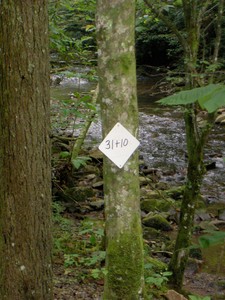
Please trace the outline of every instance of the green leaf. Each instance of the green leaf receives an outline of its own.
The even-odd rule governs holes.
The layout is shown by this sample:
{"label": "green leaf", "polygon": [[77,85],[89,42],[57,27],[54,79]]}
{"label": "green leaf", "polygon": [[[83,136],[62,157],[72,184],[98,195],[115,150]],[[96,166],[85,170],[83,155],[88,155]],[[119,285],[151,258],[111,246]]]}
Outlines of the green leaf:
{"label": "green leaf", "polygon": [[147,269],[152,269],[153,268],[153,264],[149,263],[145,263],[147,264],[144,264],[144,268]]}
{"label": "green leaf", "polygon": [[94,234],[93,233],[90,237],[90,242],[92,245],[96,245],[96,238]]}
{"label": "green leaf", "polygon": [[164,280],[163,279],[163,278],[148,277],[146,279],[146,283],[148,284],[152,284],[158,287],[160,287],[162,284]]}
{"label": "green leaf", "polygon": [[85,166],[87,161],[91,160],[91,159],[90,157],[80,156],[75,159],[72,159],[71,161],[73,166],[77,169],[78,169],[82,166]]}
{"label": "green leaf", "polygon": [[159,103],[165,105],[182,105],[191,104],[195,102],[195,99],[191,97],[190,98],[189,92],[191,91],[184,91],[177,93],[173,95],[163,98],[162,99],[157,101]]}
{"label": "green leaf", "polygon": [[217,88],[217,85],[213,84],[210,84],[206,86],[193,89],[192,90],[182,91],[178,93],[164,98],[158,101],[159,103],[169,105],[184,105],[194,103],[199,99],[206,96],[207,95]]}
{"label": "green leaf", "polygon": [[89,24],[85,26],[85,31],[87,31],[87,32],[95,30],[95,26],[91,24]]}
{"label": "green leaf", "polygon": [[91,275],[94,279],[98,279],[100,277],[101,271],[102,270],[96,269],[92,269],[91,271]]}
{"label": "green leaf", "polygon": [[91,95],[85,95],[83,96],[82,96],[81,100],[82,102],[86,102],[91,100]]}
{"label": "green leaf", "polygon": [[200,297],[202,296],[190,295],[188,296],[190,300],[211,300],[211,297],[210,296]]}
{"label": "green leaf", "polygon": [[62,151],[61,153],[60,151],[60,158],[66,158],[70,157],[71,153],[70,155],[70,152],[66,151]]}
{"label": "green leaf", "polygon": [[142,26],[138,26],[135,28],[136,32],[140,33],[138,32],[144,32],[146,29],[146,27]]}
{"label": "green leaf", "polygon": [[225,87],[223,86],[218,86],[217,89],[216,89],[206,97],[199,99],[199,103],[201,107],[205,109],[210,113],[214,112],[219,108],[225,105]]}
{"label": "green leaf", "polygon": [[225,232],[215,232],[217,231],[213,232],[212,231],[211,235],[204,235],[199,237],[198,241],[201,248],[207,248],[214,245],[223,244],[225,241]]}
{"label": "green leaf", "polygon": [[173,273],[169,271],[165,271],[167,272],[163,272],[162,275],[165,276],[171,276]]}
{"label": "green leaf", "polygon": [[157,102],[164,105],[185,105],[194,103],[198,102],[202,109],[205,109],[210,113],[214,112],[219,108],[225,105],[225,86],[223,85],[215,84],[211,84],[206,86],[197,88],[190,90],[182,91],[178,93],[164,98],[158,101]]}

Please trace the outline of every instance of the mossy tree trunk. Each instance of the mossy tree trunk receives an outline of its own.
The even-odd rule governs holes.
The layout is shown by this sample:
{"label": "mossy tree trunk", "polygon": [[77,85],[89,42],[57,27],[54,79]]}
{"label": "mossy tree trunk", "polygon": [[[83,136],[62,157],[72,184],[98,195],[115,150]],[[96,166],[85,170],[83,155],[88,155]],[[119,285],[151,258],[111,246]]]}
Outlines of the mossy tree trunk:
{"label": "mossy tree trunk", "polygon": [[[197,119],[198,117],[199,108],[196,103],[188,106],[185,110],[184,115],[186,133],[187,151],[188,159],[187,176],[180,214],[180,221],[174,251],[168,268],[173,272],[173,276],[170,277],[170,282],[179,289],[182,289],[184,273],[188,258],[194,222],[194,216],[197,202],[199,198],[202,181],[205,173],[205,169],[203,160],[204,156],[204,150],[207,138],[211,130],[213,117],[212,115],[208,115],[208,119],[203,126],[199,126]],[[186,64],[186,88],[189,89],[197,87],[202,84],[201,79],[198,75],[198,71],[197,64],[200,39],[201,26],[204,13],[208,6],[206,2],[200,9],[198,1],[193,1],[191,5],[188,1],[183,1],[183,8],[187,42],[184,48],[184,52]]]}
{"label": "mossy tree trunk", "polygon": [[[199,198],[200,190],[205,171],[203,160],[204,148],[213,123],[213,115],[209,114],[204,126],[199,126],[197,119],[200,108],[196,104],[187,106],[184,113],[187,147],[188,160],[187,175],[184,194],[181,209],[179,226],[174,251],[168,268],[174,273],[170,278],[170,282],[178,289],[182,288],[184,273],[188,257],[191,240],[196,203]],[[152,0],[144,0],[146,4],[150,7],[155,14],[162,19],[165,23],[177,37],[183,48],[184,53],[186,89],[191,89],[200,86],[204,84],[200,75],[198,77],[198,67],[197,62],[199,58],[199,48],[203,18],[206,11],[210,4],[209,0],[203,2],[198,0],[189,1],[183,0],[182,2],[185,28],[184,27],[185,36],[176,26],[160,8],[160,4]],[[220,0],[220,8],[224,1]],[[218,56],[218,49],[215,50]],[[219,30],[216,35],[220,35]]]}
{"label": "mossy tree trunk", "polygon": [[48,16],[47,1],[43,0],[23,1],[1,0],[0,5],[0,134],[0,299],[13,300],[52,299],[51,245],[51,178],[49,129],[49,62],[48,39]]}
{"label": "mossy tree trunk", "polygon": [[216,74],[215,70],[216,71],[219,67],[220,69],[220,65],[218,62],[220,48],[221,44],[222,34],[222,30],[224,11],[224,6],[225,0],[219,0],[218,3],[218,8],[217,21],[215,27],[215,33],[216,33],[214,45],[214,52],[212,58],[212,62],[213,68],[211,68],[213,71],[210,77],[210,82],[213,82],[215,78]]}
{"label": "mossy tree trunk", "polygon": [[[140,214],[140,199],[139,180],[138,153],[136,151],[121,170],[108,159],[104,157],[104,184],[105,206],[106,228],[106,262],[107,274],[105,279],[104,294],[103,298],[107,300],[118,300],[143,299],[143,289],[144,285],[143,272],[143,244]],[[134,46],[135,46],[134,33],[135,9],[135,1],[125,0],[106,1],[97,0],[97,30],[98,48],[99,80],[99,100],[101,104],[101,108],[103,132],[103,138],[119,121],[132,135],[137,136],[138,128],[138,113],[136,89],[136,72]]]}
{"label": "mossy tree trunk", "polygon": [[170,277],[170,282],[179,289],[182,288],[184,273],[188,258],[191,242],[196,204],[200,195],[200,190],[205,171],[205,167],[203,162],[204,150],[205,144],[209,133],[211,129],[211,124],[209,123],[200,133],[198,128],[196,128],[196,118],[193,108],[188,108],[185,113],[185,121],[186,135],[188,159],[188,163],[187,176],[183,198],[180,213],[180,219],[177,237],[173,254],[168,268],[173,272],[173,276]]}

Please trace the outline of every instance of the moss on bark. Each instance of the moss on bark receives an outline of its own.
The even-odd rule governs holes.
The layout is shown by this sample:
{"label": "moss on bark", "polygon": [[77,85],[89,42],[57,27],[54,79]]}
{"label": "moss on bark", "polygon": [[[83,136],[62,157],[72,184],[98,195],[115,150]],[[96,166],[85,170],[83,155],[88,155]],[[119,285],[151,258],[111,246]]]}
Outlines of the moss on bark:
{"label": "moss on bark", "polygon": [[[104,298],[108,300],[119,299],[127,300],[143,299],[144,276],[143,259],[143,245],[140,214],[140,196],[138,162],[138,154],[134,153],[122,169],[117,168],[110,160],[104,157],[104,185],[105,205],[106,227],[106,264],[108,272],[105,279]],[[133,135],[137,138],[138,126],[138,113],[136,89],[136,78],[135,57],[134,48],[135,44],[134,33],[135,11],[135,1],[123,0],[108,1],[98,0],[97,5],[97,21],[96,23],[98,42],[99,94],[99,101],[101,105],[101,110],[103,129],[103,137],[119,122]]]}
{"label": "moss on bark", "polygon": [[188,166],[187,179],[184,192],[181,208],[179,228],[174,251],[169,267],[173,274],[173,275],[170,279],[171,283],[180,289],[182,288],[184,273],[189,254],[189,250],[191,239],[193,227],[193,223],[196,205],[198,201],[202,182],[205,172],[205,167],[203,161],[203,153],[206,140],[211,128],[207,127],[205,130],[198,134],[195,132],[198,132],[195,126],[195,116],[193,110],[189,109],[185,114],[186,133],[188,156]]}
{"label": "moss on bark", "polygon": [[108,241],[107,252],[107,259],[106,257],[108,275],[105,283],[104,300],[110,299],[114,300],[119,299],[130,300],[141,299],[143,291],[141,287],[143,286],[143,257],[141,231],[139,223],[134,219],[132,230],[129,232],[122,233],[118,236],[116,236]]}

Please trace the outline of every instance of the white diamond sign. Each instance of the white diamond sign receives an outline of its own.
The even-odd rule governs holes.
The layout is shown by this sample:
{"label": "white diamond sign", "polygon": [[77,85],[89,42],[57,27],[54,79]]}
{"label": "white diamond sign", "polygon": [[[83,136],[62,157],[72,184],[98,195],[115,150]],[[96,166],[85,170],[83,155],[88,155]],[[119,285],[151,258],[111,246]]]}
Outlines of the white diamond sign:
{"label": "white diamond sign", "polygon": [[129,158],[133,153],[139,145],[140,143],[126,128],[119,123],[117,123],[107,135],[99,146],[99,150],[105,154],[108,158],[120,168],[122,168]]}

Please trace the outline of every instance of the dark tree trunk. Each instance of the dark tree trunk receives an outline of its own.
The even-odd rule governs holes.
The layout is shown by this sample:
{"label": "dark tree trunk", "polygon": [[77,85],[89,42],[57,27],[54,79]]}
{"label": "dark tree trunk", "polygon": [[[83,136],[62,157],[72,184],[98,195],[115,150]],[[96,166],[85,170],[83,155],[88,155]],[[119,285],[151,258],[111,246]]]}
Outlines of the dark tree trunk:
{"label": "dark tree trunk", "polygon": [[47,0],[21,1],[1,0],[0,5],[0,299],[13,300],[52,299],[51,264],[51,182],[49,128],[49,92],[48,21]]}

